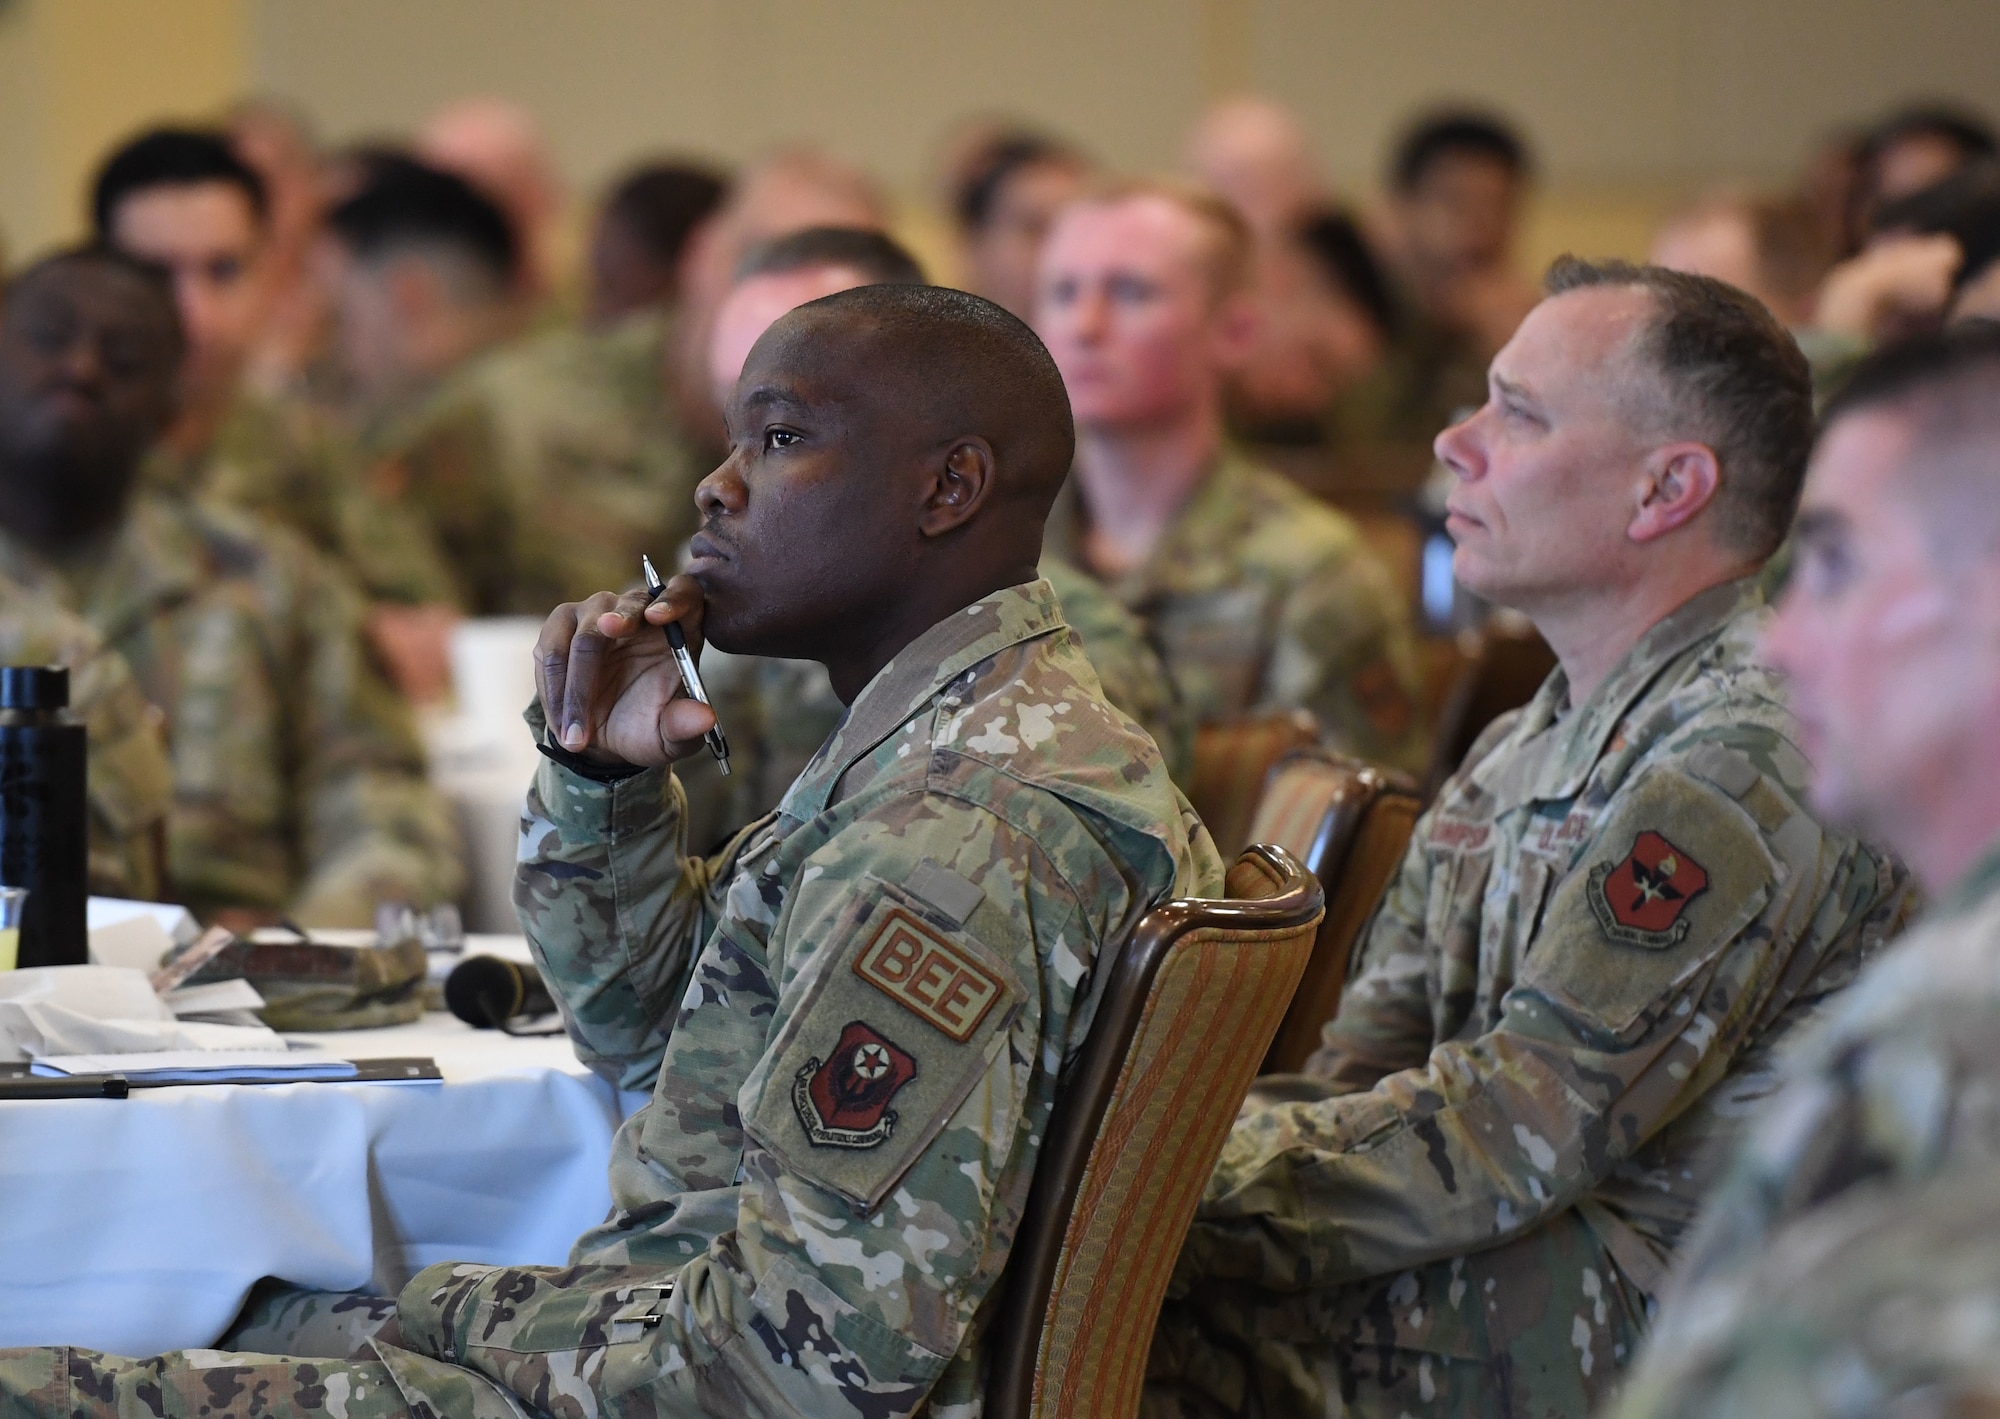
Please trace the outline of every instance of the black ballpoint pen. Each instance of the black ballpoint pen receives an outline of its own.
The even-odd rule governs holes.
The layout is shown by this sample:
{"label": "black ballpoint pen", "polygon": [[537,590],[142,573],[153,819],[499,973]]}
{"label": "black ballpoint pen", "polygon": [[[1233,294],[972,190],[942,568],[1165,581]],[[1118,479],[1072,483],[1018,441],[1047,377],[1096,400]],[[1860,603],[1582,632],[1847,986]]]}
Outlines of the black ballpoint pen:
{"label": "black ballpoint pen", "polygon": [[0,1100],[84,1098],[125,1098],[129,1096],[130,1084],[124,1075],[85,1075],[54,1077],[38,1076],[11,1076],[0,1079]]}
{"label": "black ballpoint pen", "polygon": [[[684,688],[691,698],[712,708],[678,622],[669,622],[663,627],[681,676]],[[723,775],[728,776],[731,771],[728,745],[718,721],[703,737]],[[649,604],[664,592],[665,584],[648,557],[642,553],[643,574],[649,590]]]}

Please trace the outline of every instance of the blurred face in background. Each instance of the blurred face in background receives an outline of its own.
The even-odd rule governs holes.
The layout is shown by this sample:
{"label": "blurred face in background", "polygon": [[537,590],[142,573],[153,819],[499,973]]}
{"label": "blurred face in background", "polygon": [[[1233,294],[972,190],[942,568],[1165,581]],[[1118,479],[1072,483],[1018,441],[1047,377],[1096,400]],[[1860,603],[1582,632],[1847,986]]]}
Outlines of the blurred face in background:
{"label": "blurred face in background", "polygon": [[1510,250],[1521,198],[1521,180],[1507,164],[1486,154],[1446,151],[1429,161],[1412,187],[1399,197],[1400,216],[1407,246],[1420,265],[1435,271],[1456,273],[1489,269],[1504,263]]}
{"label": "blurred face in background", "polygon": [[1067,208],[1058,218],[1043,249],[1034,324],[1063,374],[1078,427],[1110,431],[1143,429],[1184,419],[1193,411],[1218,404],[1221,380],[1248,353],[1255,318],[1241,296],[1218,294],[1212,253],[1216,241],[1203,217],[1167,197],[1140,195],[1106,202],[1084,201]]}
{"label": "blurred face in background", "polygon": [[1614,580],[1635,508],[1634,496],[1651,443],[1634,427],[1630,409],[1644,394],[1633,387],[1642,376],[1630,346],[1650,312],[1651,298],[1640,289],[1600,286],[1544,299],[1490,364],[1488,400],[1478,411],[1438,436],[1434,450],[1456,479],[1447,502],[1447,531],[1456,545],[1453,568],[1459,581],[1480,596],[1529,613],[1591,597]]}
{"label": "blurred face in background", "polygon": [[777,319],[809,301],[869,283],[863,273],[845,266],[821,265],[790,271],[749,276],[736,284],[717,311],[709,347],[709,373],[716,404],[727,407],[746,360],[757,340]]}
{"label": "blurred face in background", "polygon": [[1004,179],[996,193],[984,224],[966,235],[965,250],[969,288],[1027,321],[1033,310],[1039,254],[1056,213],[1080,194],[1088,178],[1082,165],[1062,158],[1025,163]]}
{"label": "blurred face in background", "polygon": [[209,408],[228,397],[258,334],[266,306],[263,260],[266,234],[246,193],[230,182],[199,182],[143,188],[123,198],[112,214],[110,240],[122,250],[165,267],[171,274],[188,351],[181,378],[188,403]]}
{"label": "blurred face in background", "polygon": [[1765,642],[1765,654],[1787,676],[1787,697],[1799,721],[1801,746],[1815,768],[1811,797],[1818,811],[1902,851],[1907,845],[1899,827],[1951,794],[1976,741],[1991,737],[1994,705],[2000,702],[2000,571],[1990,554],[1943,555],[1909,484],[1913,459],[1962,456],[1915,449],[1908,421],[1893,408],[1864,408],[1837,419],[1824,436],[1810,465],[1794,537],[1797,560]]}

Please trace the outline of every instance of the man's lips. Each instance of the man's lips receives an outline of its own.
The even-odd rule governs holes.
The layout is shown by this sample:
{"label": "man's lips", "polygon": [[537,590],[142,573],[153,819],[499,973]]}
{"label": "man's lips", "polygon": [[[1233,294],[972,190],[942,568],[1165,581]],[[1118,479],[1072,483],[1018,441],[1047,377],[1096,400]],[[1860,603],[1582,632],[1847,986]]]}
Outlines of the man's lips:
{"label": "man's lips", "polygon": [[1463,526],[1477,527],[1484,528],[1483,522],[1457,506],[1447,503],[1445,508],[1447,526],[1455,522]]}
{"label": "man's lips", "polygon": [[732,560],[731,554],[706,532],[698,533],[690,540],[688,570],[693,573],[712,568]]}

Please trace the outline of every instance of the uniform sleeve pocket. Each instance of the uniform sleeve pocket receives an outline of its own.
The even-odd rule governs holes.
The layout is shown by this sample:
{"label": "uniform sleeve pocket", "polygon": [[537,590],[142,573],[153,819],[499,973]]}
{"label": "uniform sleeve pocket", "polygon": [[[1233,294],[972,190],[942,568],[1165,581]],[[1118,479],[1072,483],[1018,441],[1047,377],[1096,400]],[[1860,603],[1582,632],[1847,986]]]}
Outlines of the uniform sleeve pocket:
{"label": "uniform sleeve pocket", "polygon": [[1520,988],[1547,999],[1581,1021],[1629,1042],[1644,1033],[1759,916],[1781,871],[1755,824],[1737,804],[1702,781],[1664,772],[1651,775],[1615,806],[1568,876],[1557,886],[1520,977]]}
{"label": "uniform sleeve pocket", "polygon": [[834,942],[741,1098],[746,1133],[795,1175],[840,1196],[861,1215],[873,1213],[992,1067],[1027,996],[1018,976],[998,955],[908,891],[871,875],[829,932]]}

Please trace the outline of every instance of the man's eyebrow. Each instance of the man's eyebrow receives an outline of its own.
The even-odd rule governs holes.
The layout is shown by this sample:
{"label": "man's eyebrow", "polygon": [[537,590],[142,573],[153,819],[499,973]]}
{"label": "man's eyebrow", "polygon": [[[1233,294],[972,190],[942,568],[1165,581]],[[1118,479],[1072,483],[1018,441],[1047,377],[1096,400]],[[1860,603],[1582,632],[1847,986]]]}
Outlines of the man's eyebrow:
{"label": "man's eyebrow", "polygon": [[812,411],[813,404],[793,390],[784,386],[764,384],[755,387],[744,394],[741,402],[743,409],[765,411],[776,408],[789,409],[803,413]]}
{"label": "man's eyebrow", "polygon": [[1526,386],[1494,372],[1490,377],[1494,387],[1507,396],[1531,402],[1539,402],[1531,390]]}

